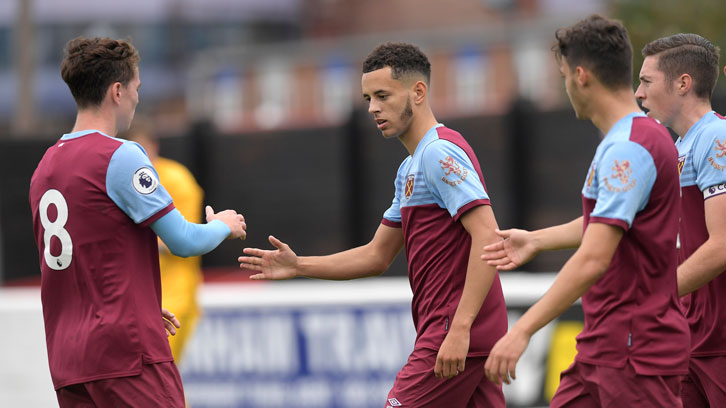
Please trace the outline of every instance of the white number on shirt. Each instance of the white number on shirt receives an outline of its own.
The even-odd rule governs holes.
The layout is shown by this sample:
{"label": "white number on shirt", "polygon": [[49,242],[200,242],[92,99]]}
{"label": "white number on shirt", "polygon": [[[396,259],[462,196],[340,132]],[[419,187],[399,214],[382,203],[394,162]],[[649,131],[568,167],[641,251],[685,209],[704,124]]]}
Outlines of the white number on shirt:
{"label": "white number on shirt", "polygon": [[[71,263],[73,248],[71,237],[68,231],[64,228],[68,218],[68,207],[65,199],[59,191],[54,189],[50,189],[44,193],[40,201],[39,207],[39,211],[41,223],[44,229],[44,258],[47,265],[54,270],[62,270],[67,268]],[[61,244],[61,252],[59,256],[52,255],[50,250],[51,238],[56,236]],[[54,222],[50,222],[48,215],[48,209],[51,203],[57,208],[57,216]]]}

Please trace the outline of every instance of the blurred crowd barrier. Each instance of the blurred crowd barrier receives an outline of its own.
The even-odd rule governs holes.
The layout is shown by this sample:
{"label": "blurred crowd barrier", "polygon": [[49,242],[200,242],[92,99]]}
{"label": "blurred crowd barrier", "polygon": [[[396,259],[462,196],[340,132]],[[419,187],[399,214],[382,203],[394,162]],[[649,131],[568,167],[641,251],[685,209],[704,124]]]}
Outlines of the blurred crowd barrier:
{"label": "blurred crowd barrier", "polygon": [[[204,314],[180,365],[187,397],[192,407],[238,408],[309,407],[379,407],[384,401],[397,372],[405,362],[413,346],[415,336],[410,311],[411,292],[407,279],[396,277],[344,282],[301,280],[284,282],[205,284],[200,293]],[[39,292],[36,288],[0,288],[0,327],[13,335],[0,335],[0,406],[47,407],[56,405],[47,365]],[[545,407],[559,381],[559,373],[570,364],[574,355],[574,337],[582,328],[582,309],[577,303],[561,317],[538,332],[532,339],[517,368],[517,380],[504,388],[509,407]],[[501,277],[511,326],[531,304],[539,298],[551,284],[555,275],[551,273],[502,273]]]}

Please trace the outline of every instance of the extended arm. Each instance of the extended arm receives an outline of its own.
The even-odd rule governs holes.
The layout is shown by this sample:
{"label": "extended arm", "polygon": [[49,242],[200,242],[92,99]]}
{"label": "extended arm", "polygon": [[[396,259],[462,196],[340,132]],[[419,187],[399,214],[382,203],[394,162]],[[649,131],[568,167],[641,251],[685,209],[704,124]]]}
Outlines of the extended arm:
{"label": "extended arm", "polygon": [[246,237],[244,218],[235,212],[228,210],[215,214],[211,207],[207,206],[207,224],[197,224],[188,222],[177,209],[173,210],[151,224],[151,228],[162,240],[174,255],[185,257],[200,255],[204,254],[214,249],[226,238]]}
{"label": "extended arm", "polygon": [[496,267],[500,270],[512,270],[528,262],[538,253],[545,250],[552,250],[572,248],[578,247],[582,241],[583,218],[579,217],[573,221],[556,226],[534,231],[529,231],[517,229],[512,229],[501,231],[496,229],[496,232],[503,240],[484,247],[484,253],[480,258],[486,260],[488,264]]}
{"label": "extended arm", "polygon": [[561,314],[589,289],[605,272],[623,235],[623,229],[608,224],[594,223],[589,225],[583,237],[581,246],[562,268],[552,286],[539,301],[530,308],[511,329],[511,330],[494,345],[485,365],[486,376],[492,381],[498,384],[503,381],[510,384],[509,375],[514,380],[516,363],[526,348],[530,338],[535,332]]}
{"label": "extended arm", "polygon": [[709,237],[678,269],[678,287],[679,295],[683,296],[700,288],[718,276],[726,267],[726,194],[721,194],[705,200],[705,219]]}
{"label": "extended arm", "polygon": [[470,337],[470,329],[480,310],[482,304],[488,294],[492,283],[497,273],[496,269],[480,261],[479,256],[481,247],[499,239],[494,231],[498,227],[491,207],[487,205],[480,205],[466,212],[461,218],[461,222],[471,237],[471,244],[466,278],[461,298],[451,323],[449,331],[440,348],[434,369],[435,375],[439,378],[445,377],[449,378],[464,370],[466,357],[468,352]]}
{"label": "extended arm", "polygon": [[370,242],[362,246],[330,255],[324,256],[299,257],[288,246],[270,235],[269,241],[277,250],[265,250],[253,248],[245,248],[244,252],[247,256],[239,256],[240,267],[259,272],[250,278],[256,280],[268,279],[276,280],[293,278],[299,276],[321,279],[334,280],[346,280],[380,275],[390,266],[403,245],[403,234],[401,228],[394,228],[381,224]]}

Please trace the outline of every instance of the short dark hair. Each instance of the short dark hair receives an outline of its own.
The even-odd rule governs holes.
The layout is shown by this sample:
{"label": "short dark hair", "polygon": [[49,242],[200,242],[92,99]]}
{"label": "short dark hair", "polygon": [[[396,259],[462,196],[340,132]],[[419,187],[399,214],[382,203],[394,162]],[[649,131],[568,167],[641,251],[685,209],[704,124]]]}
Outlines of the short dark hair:
{"label": "short dark hair", "polygon": [[126,86],[133,79],[139,60],[139,56],[133,45],[128,41],[97,37],[91,38],[78,37],[68,42],[65,47],[63,60],[61,64],[61,76],[68,86],[79,108],[94,106],[99,106],[103,100],[109,86],[117,81]]}
{"label": "short dark hair", "polygon": [[552,48],[558,58],[563,57],[571,68],[580,65],[590,69],[604,86],[612,90],[628,87],[632,88],[632,47],[626,30],[621,22],[595,14],[577,22],[573,26],[557,29],[555,36],[557,42]]}
{"label": "short dark hair", "polygon": [[392,43],[388,42],[377,46],[366,59],[363,64],[362,72],[366,73],[387,67],[392,68],[392,77],[399,80],[402,76],[414,73],[418,73],[424,76],[428,85],[430,81],[431,65],[427,57],[417,46],[407,43]]}
{"label": "short dark hair", "polygon": [[686,73],[694,79],[694,93],[701,98],[710,99],[714,91],[719,74],[719,47],[715,45],[700,35],[689,33],[681,33],[651,41],[642,50],[643,57],[658,56],[658,69],[665,73],[667,80],[671,81]]}

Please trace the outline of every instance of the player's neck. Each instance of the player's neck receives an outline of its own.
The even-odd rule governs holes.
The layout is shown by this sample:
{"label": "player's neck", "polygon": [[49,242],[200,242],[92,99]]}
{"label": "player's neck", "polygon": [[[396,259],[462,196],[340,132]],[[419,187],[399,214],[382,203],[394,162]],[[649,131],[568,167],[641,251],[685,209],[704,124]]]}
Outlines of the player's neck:
{"label": "player's neck", "polygon": [[685,136],[689,129],[705,115],[713,109],[709,100],[693,98],[693,100],[687,102],[682,105],[678,115],[670,125],[671,129],[681,138]]}
{"label": "player's neck", "polygon": [[72,131],[73,132],[88,130],[98,130],[109,136],[116,136],[117,130],[115,116],[105,113],[102,109],[90,108],[86,108],[84,109],[79,109]]}
{"label": "player's neck", "polygon": [[629,88],[618,91],[603,92],[600,97],[593,101],[593,109],[590,118],[592,122],[603,134],[607,134],[612,127],[614,125],[623,118],[632,113],[642,112],[636,101],[633,92]]}
{"label": "player's neck", "polygon": [[399,139],[412,157],[419,143],[430,129],[438,123],[430,109],[428,109],[413,120],[408,130],[398,138]]}

